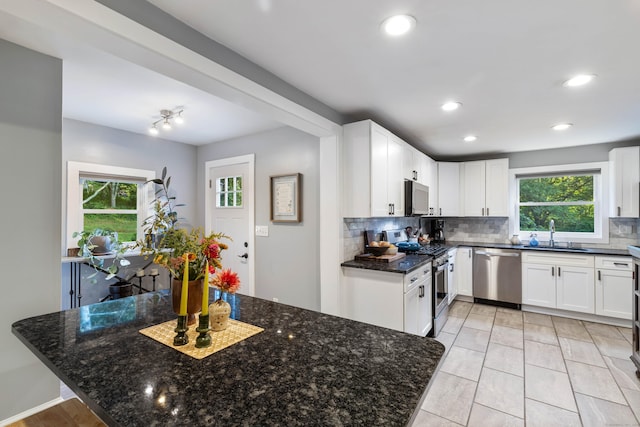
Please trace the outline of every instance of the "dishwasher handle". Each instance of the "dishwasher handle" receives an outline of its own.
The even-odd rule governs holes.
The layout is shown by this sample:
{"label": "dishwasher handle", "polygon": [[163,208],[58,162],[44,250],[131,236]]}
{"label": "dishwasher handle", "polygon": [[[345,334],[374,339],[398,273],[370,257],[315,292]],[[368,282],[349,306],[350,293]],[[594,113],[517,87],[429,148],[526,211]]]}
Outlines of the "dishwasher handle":
{"label": "dishwasher handle", "polygon": [[483,255],[491,257],[493,256],[500,257],[520,257],[520,253],[499,253],[484,251],[476,251],[475,254],[479,255]]}

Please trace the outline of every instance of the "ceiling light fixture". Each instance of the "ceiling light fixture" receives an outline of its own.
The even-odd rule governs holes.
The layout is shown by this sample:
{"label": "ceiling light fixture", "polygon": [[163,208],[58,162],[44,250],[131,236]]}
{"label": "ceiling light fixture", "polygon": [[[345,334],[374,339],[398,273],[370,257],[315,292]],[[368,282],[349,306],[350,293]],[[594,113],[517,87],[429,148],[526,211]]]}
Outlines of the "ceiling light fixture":
{"label": "ceiling light fixture", "polygon": [[574,125],[571,123],[560,123],[553,126],[552,129],[556,131],[563,131],[568,129]]}
{"label": "ceiling light fixture", "polygon": [[576,87],[584,85],[592,81],[596,76],[597,75],[591,74],[581,74],[573,77],[563,83],[564,88],[565,87]]}
{"label": "ceiling light fixture", "polygon": [[152,135],[157,135],[159,132],[158,125],[161,124],[162,128],[167,131],[172,129],[172,120],[178,124],[184,124],[184,119],[182,115],[184,109],[175,110],[175,111],[163,109],[160,112],[161,118],[152,123],[149,129],[149,133]]}
{"label": "ceiling light fixture", "polygon": [[399,36],[403,35],[407,33],[415,27],[416,23],[415,18],[409,15],[396,15],[390,17],[386,19],[382,22],[381,27],[386,34],[392,36]]}
{"label": "ceiling light fixture", "polygon": [[473,142],[477,140],[477,137],[474,135],[467,135],[469,136],[465,136],[464,139],[465,142]]}
{"label": "ceiling light fixture", "polygon": [[458,108],[463,105],[459,102],[447,102],[441,106],[442,110],[447,111],[453,111],[458,109]]}

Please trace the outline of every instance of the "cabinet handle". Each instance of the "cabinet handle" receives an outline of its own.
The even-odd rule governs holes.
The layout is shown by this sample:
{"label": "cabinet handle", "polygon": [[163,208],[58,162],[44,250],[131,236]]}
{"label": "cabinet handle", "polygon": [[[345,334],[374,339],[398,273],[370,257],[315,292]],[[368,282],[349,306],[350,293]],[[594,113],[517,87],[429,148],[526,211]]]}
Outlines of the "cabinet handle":
{"label": "cabinet handle", "polygon": [[601,281],[601,272],[602,271],[598,270],[598,281]]}
{"label": "cabinet handle", "polygon": [[621,208],[619,205],[617,208],[618,214],[617,216],[621,216]]}
{"label": "cabinet handle", "polygon": [[555,267],[551,267],[551,275],[554,276],[555,276]]}
{"label": "cabinet handle", "polygon": [[419,279],[416,277],[414,277],[410,279],[410,282],[413,283]]}
{"label": "cabinet handle", "polygon": [[561,269],[562,268],[558,267],[558,277],[562,276],[561,275]]}
{"label": "cabinet handle", "polygon": [[424,295],[424,286],[422,285],[420,286],[419,287],[419,298],[420,298],[424,297],[425,293]]}
{"label": "cabinet handle", "polygon": [[439,216],[442,216],[442,208],[439,208]]}
{"label": "cabinet handle", "polygon": [[489,213],[489,208],[488,207],[486,208],[487,216],[491,215]]}
{"label": "cabinet handle", "polygon": [[482,216],[484,216],[484,208],[482,208]]}
{"label": "cabinet handle", "polygon": [[451,263],[449,265],[449,271],[452,272],[454,271],[454,265],[455,264]]}
{"label": "cabinet handle", "polygon": [[471,258],[472,254],[470,249],[468,252],[468,253],[469,256],[467,257]]}
{"label": "cabinet handle", "polygon": [[623,266],[621,267],[628,267],[628,264],[627,263],[615,262],[614,261],[614,265],[619,267]]}

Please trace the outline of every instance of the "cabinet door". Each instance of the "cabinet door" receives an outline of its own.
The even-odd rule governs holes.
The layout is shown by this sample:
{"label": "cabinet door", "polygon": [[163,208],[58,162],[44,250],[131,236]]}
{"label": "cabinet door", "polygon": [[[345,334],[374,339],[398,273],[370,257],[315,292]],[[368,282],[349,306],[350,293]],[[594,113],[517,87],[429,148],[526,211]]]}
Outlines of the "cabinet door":
{"label": "cabinet door", "polygon": [[458,295],[469,296],[473,296],[472,283],[473,272],[472,267],[473,261],[471,248],[463,247],[457,249],[455,269],[456,267],[455,277]]}
{"label": "cabinet door", "polygon": [[418,180],[418,172],[415,165],[414,160],[414,155],[417,150],[408,144],[404,144],[403,149],[403,179],[408,180]]}
{"label": "cabinet door", "polygon": [[432,328],[433,315],[432,314],[432,281],[430,276],[422,283],[422,287],[419,299],[418,316],[418,330],[420,336],[426,336]]}
{"label": "cabinet door", "polygon": [[604,269],[599,269],[597,272],[595,294],[595,308],[596,314],[631,320],[632,316],[633,276],[632,271],[620,271]]}
{"label": "cabinet door", "polygon": [[438,172],[438,215],[443,216],[460,216],[460,163],[450,162],[438,162],[437,166]]}
{"label": "cabinet door", "polygon": [[420,286],[416,286],[404,294],[404,332],[418,335],[419,331],[418,329],[419,321],[420,299],[419,295],[421,290]]}
{"label": "cabinet door", "polygon": [[426,183],[429,187],[429,202],[430,214],[432,211],[434,216],[439,214],[438,205],[438,177],[437,162],[429,157],[425,155],[424,160],[426,167],[425,173],[427,177],[426,179]]}
{"label": "cabinet door", "polygon": [[545,307],[556,308],[556,268],[552,265],[538,264],[522,263],[522,303],[525,304]]}
{"label": "cabinet door", "polygon": [[613,186],[612,193],[611,216],[620,217],[638,217],[640,212],[639,187],[640,189],[640,147],[627,147],[612,149],[609,156],[613,179],[610,181]]}
{"label": "cabinet door", "polygon": [[595,313],[594,269],[585,267],[564,266],[558,265],[556,271],[557,308],[567,310],[588,313]]}
{"label": "cabinet door", "polygon": [[402,170],[403,160],[403,142],[392,135],[388,140],[388,147],[387,152],[388,156],[387,161],[387,192],[388,204],[392,204],[393,216],[404,216],[404,182]]}
{"label": "cabinet door", "polygon": [[388,216],[390,211],[388,197],[388,146],[390,135],[381,128],[377,126],[372,126],[371,131],[371,215],[375,217],[378,216]]}
{"label": "cabinet door", "polygon": [[485,215],[490,216],[495,216],[504,217],[508,216],[508,194],[509,190],[508,179],[508,159],[498,159],[494,160],[487,160],[485,168],[486,175],[485,178]]}
{"label": "cabinet door", "polygon": [[464,216],[482,216],[486,215],[485,210],[485,161],[474,161],[472,162],[466,162],[463,164],[464,170],[464,180],[463,184],[464,190]]}

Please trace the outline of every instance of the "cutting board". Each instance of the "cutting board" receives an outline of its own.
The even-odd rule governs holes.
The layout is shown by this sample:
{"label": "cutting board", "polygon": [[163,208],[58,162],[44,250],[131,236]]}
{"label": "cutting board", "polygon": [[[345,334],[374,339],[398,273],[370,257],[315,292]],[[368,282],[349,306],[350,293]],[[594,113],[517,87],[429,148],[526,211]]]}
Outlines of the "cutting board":
{"label": "cutting board", "polygon": [[375,256],[372,254],[364,254],[356,255],[354,259],[358,260],[376,261],[381,262],[387,262],[389,263],[403,258],[407,255],[403,252],[399,252],[392,255],[386,255]]}

